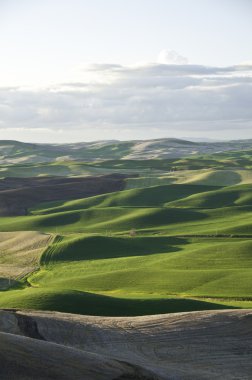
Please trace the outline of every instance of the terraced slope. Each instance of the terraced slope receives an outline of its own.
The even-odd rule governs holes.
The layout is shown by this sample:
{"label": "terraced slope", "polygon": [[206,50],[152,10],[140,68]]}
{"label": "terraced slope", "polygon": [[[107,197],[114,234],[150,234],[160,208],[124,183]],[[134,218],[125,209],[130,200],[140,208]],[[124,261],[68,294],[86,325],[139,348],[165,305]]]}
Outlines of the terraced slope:
{"label": "terraced slope", "polygon": [[72,379],[103,380],[112,379],[117,380],[130,379],[135,380],[206,379],[240,379],[249,380],[252,369],[252,335],[251,324],[252,312],[247,310],[235,311],[216,311],[130,318],[110,318],[92,317],[55,313],[19,311],[0,311],[0,371],[1,379],[31,380],[36,379],[44,380],[49,378],[68,380]]}

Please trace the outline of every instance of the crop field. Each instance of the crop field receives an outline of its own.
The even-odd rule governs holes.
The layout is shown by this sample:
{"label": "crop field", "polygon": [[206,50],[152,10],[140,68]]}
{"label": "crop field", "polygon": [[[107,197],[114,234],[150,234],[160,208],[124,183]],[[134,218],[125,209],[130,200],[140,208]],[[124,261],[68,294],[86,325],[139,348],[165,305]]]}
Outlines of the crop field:
{"label": "crop field", "polygon": [[50,234],[28,231],[22,232],[0,232],[0,289],[8,288],[8,284],[13,284],[16,278],[19,278],[39,267],[40,259],[41,254],[53,239]]}
{"label": "crop field", "polygon": [[[76,171],[77,175],[96,174],[133,173],[133,177],[127,176],[121,179],[125,184],[120,191],[109,192],[77,199],[63,199],[52,197],[58,201],[41,201],[27,210],[26,215],[0,215],[0,273],[2,288],[0,295],[0,307],[11,307],[63,311],[82,314],[116,316],[155,314],[171,312],[231,308],[252,308],[252,171],[249,167],[250,156],[247,152],[227,152],[196,157],[151,160],[112,160],[86,163],[74,162],[65,162],[65,168],[92,168],[86,173]],[[60,168],[61,163],[28,163],[23,177],[29,176],[29,170],[36,166],[38,171],[30,174],[50,175],[48,168]],[[23,173],[15,163],[5,167],[10,176]],[[188,163],[197,160],[205,167],[194,169],[185,167]],[[43,200],[43,192],[50,188],[48,183],[38,198]],[[54,183],[53,192],[58,189],[61,180]],[[7,205],[9,192],[8,188],[4,193]],[[179,170],[170,167],[178,161]],[[246,161],[243,169],[237,164]],[[2,179],[2,189],[7,186]],[[65,177],[71,172],[63,171]]]}

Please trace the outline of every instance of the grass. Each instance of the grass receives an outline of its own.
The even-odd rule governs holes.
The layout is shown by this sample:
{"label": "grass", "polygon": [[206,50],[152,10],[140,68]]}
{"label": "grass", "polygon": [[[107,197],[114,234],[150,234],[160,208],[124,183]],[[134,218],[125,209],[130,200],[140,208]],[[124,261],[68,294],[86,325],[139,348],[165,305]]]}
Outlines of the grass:
{"label": "grass", "polygon": [[3,292],[0,298],[0,307],[20,307],[100,315],[133,315],[239,307],[252,307],[251,293],[252,259],[251,254],[252,240],[248,239],[225,238],[219,239],[182,238],[165,236],[117,237],[111,237],[100,235],[88,235],[74,234],[66,236],[59,236],[43,254],[41,258],[41,269],[28,276],[27,280],[30,285],[28,288]]}
{"label": "grass", "polygon": [[[155,174],[128,180],[132,182],[132,189],[78,200],[57,202],[37,205],[28,216],[0,217],[0,231],[7,233],[19,231],[41,231],[58,235],[43,252],[40,258],[40,269],[26,276],[20,289],[14,288],[17,284],[13,282],[13,289],[0,293],[0,307],[13,307],[63,311],[77,313],[100,315],[139,315],[172,312],[240,307],[252,307],[252,184],[248,183],[252,177],[250,170],[243,171],[238,167],[239,157],[232,157],[230,152],[228,157],[221,156],[217,159],[224,167],[234,161],[238,168],[217,170],[186,171],[170,173],[164,181]],[[98,170],[114,169],[119,164],[116,160],[112,162],[89,164]],[[161,165],[166,171],[168,162],[152,162],[156,171],[161,170]],[[119,163],[127,170],[134,166],[134,162],[125,160]],[[137,164],[147,171],[149,163],[140,162]],[[10,261],[15,257],[21,260],[21,256],[11,251]],[[177,165],[188,165],[188,159],[180,160]],[[6,278],[0,276],[0,283],[6,284]],[[194,157],[194,165],[201,160],[200,157]],[[213,158],[206,157],[204,161],[211,163]],[[28,255],[29,248],[24,245],[24,251]],[[146,180],[146,187],[138,188]]]}
{"label": "grass", "polygon": [[233,308],[231,305],[225,306],[215,303],[202,300],[197,300],[173,298],[134,298],[112,297],[84,292],[58,289],[24,289],[20,295],[20,291],[12,290],[4,293],[0,299],[0,307],[9,308],[14,308],[57,311],[80,314],[91,315],[116,316],[132,316],[147,315],[198,310],[213,310],[227,308]]}
{"label": "grass", "polygon": [[0,218],[0,231],[36,230],[53,233],[101,233],[110,235],[117,234],[129,234],[132,229],[136,230],[138,234],[146,234],[185,235],[217,235],[221,234],[230,235],[250,235],[252,228],[252,206],[236,206],[213,209],[168,207],[117,207],[91,208],[82,210],[62,212],[53,214],[11,218],[5,217]]}
{"label": "grass", "polygon": [[167,295],[216,297],[247,298],[251,297],[251,285],[249,279],[252,274],[252,258],[250,254],[252,247],[252,240],[238,239],[203,239],[189,239],[165,237],[155,237],[115,238],[100,236],[87,236],[83,237],[64,238],[49,248],[51,254],[45,253],[42,257],[43,269],[29,277],[30,284],[35,287],[53,287],[98,293],[126,294]]}
{"label": "grass", "polygon": [[233,206],[252,206],[252,187],[249,183],[245,185],[232,186],[225,188],[219,190],[201,193],[194,194],[182,199],[170,203],[170,205],[178,207],[201,208],[221,208]]}
{"label": "grass", "polygon": [[174,184],[170,185],[164,185],[126,190],[87,198],[78,200],[60,203],[52,203],[51,207],[45,207],[42,205],[30,211],[34,215],[49,214],[66,211],[70,211],[87,209],[93,207],[111,208],[112,207],[158,207],[163,206],[167,203],[190,196],[191,195],[209,191],[219,189],[219,187],[201,186],[187,185],[178,185]]}
{"label": "grass", "polygon": [[252,230],[252,185],[241,185],[222,188],[211,187],[211,192],[207,186],[185,185],[164,185],[141,189],[135,189],[67,202],[42,205],[31,211],[31,215],[18,217],[0,217],[0,231],[6,232],[13,231],[40,231],[65,234],[84,233],[96,233],[108,235],[120,234],[127,235],[133,228],[139,234],[187,235],[250,235]]}

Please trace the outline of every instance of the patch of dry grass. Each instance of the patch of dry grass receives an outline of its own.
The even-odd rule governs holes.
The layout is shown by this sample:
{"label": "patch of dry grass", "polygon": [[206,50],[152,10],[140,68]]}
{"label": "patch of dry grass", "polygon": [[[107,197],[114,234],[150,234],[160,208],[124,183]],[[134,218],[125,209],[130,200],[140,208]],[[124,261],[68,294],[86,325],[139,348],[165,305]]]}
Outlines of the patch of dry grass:
{"label": "patch of dry grass", "polygon": [[0,277],[5,278],[16,279],[21,277],[34,270],[38,266],[40,257],[42,253],[51,241],[52,239],[52,234],[44,233],[33,231],[19,231],[17,232],[0,232]]}

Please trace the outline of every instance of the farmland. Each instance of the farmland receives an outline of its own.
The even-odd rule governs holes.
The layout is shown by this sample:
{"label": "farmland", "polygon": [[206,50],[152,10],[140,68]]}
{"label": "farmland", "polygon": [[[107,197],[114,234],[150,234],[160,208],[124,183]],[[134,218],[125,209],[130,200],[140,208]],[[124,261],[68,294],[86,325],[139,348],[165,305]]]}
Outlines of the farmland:
{"label": "farmland", "polygon": [[[240,150],[182,158],[134,159],[95,161],[84,164],[74,161],[70,166],[89,167],[92,174],[92,184],[84,172],[77,172],[78,176],[52,177],[36,177],[34,172],[27,176],[32,167],[42,168],[58,166],[52,161],[46,164],[30,163],[27,167],[28,172],[21,170],[20,164],[5,164],[6,173],[15,173],[16,177],[6,177],[1,182],[2,193],[8,206],[18,193],[21,205],[27,204],[25,215],[20,215],[19,208],[4,208],[0,220],[0,237],[2,242],[11,234],[13,241],[23,240],[17,257],[32,257],[35,264],[31,266],[27,260],[20,261],[21,270],[15,272],[8,283],[10,263],[17,260],[15,250],[5,250],[3,242],[0,266],[3,284],[8,288],[0,293],[0,307],[11,307],[61,311],[83,314],[117,316],[155,314],[180,311],[207,310],[225,308],[248,308],[252,306],[251,289],[252,264],[251,260],[252,240],[252,174],[249,150]],[[40,251],[28,247],[31,234],[47,236],[47,241]],[[37,191],[29,196],[27,183],[32,184]],[[9,190],[13,182],[16,187],[16,194]],[[95,189],[96,177],[100,187]]]}

